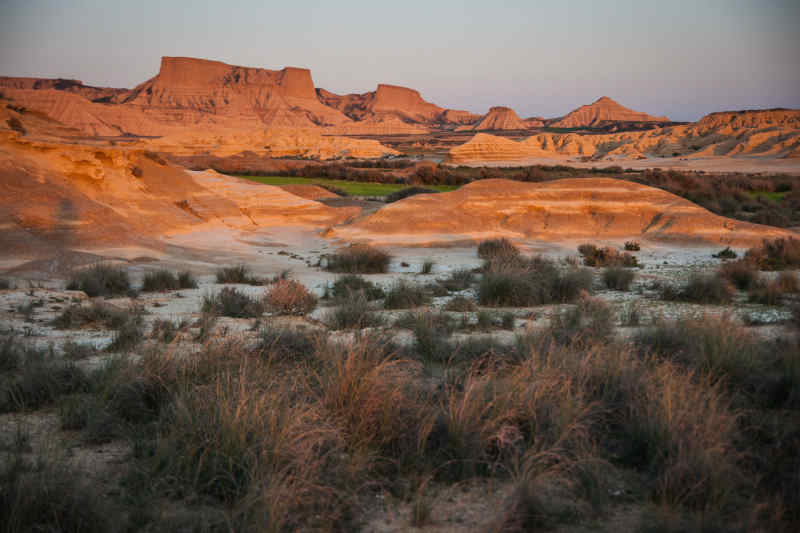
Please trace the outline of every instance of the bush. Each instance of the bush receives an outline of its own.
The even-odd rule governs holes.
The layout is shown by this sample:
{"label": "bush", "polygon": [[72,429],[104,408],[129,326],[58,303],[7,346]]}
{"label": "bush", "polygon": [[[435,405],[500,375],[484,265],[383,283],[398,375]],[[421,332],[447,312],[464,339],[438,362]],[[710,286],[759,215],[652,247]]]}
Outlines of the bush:
{"label": "bush", "polygon": [[455,324],[453,319],[445,313],[436,313],[428,311],[408,312],[395,323],[394,327],[406,327],[413,331],[415,338],[413,350],[424,359],[445,362],[451,353],[452,348],[447,340],[455,329]]}
{"label": "bush", "polygon": [[792,273],[784,270],[777,278],[766,283],[762,283],[758,284],[751,289],[748,301],[765,305],[778,305],[787,294],[797,293],[800,288],[797,277]]}
{"label": "bush", "polygon": [[712,257],[722,259],[737,259],[737,253],[729,247],[727,247],[715,254],[712,254]]}
{"label": "bush", "polygon": [[630,269],[623,267],[608,267],[604,269],[602,276],[605,286],[610,289],[621,291],[628,291],[632,283],[635,276],[634,272]]}
{"label": "bush", "polygon": [[111,344],[106,349],[109,351],[127,351],[137,346],[144,339],[144,322],[141,312],[134,310],[126,315],[125,321],[116,328]]}
{"label": "bush", "polygon": [[347,274],[337,278],[332,287],[332,293],[334,300],[340,302],[349,298],[354,294],[360,292],[369,300],[375,300],[383,298],[385,294],[382,288],[358,275],[352,274]]}
{"label": "bush", "polygon": [[264,305],[261,301],[257,300],[234,288],[226,287],[214,295],[205,295],[203,301],[202,308],[202,312],[223,316],[238,318],[245,318],[258,317],[262,315],[264,311]]}
{"label": "bush", "polygon": [[684,288],[678,291],[668,286],[663,288],[661,296],[663,300],[682,300],[696,303],[713,304],[723,304],[732,302],[735,293],[735,289],[728,280],[717,274],[711,275],[693,274]]}
{"label": "bush", "polygon": [[578,246],[578,252],[584,257],[584,266],[599,267],[613,266],[634,267],[639,266],[636,257],[626,252],[620,253],[617,249],[609,247],[599,248],[591,244],[583,244]]}
{"label": "bush", "polygon": [[430,194],[439,193],[436,190],[417,186],[412,186],[394,192],[387,195],[385,198],[385,203],[392,203],[419,194]]}
{"label": "bush", "polygon": [[466,297],[462,295],[457,295],[449,301],[447,303],[444,308],[444,309],[448,311],[461,312],[470,312],[476,310],[476,305],[474,301],[470,298]]}
{"label": "bush", "polygon": [[172,320],[162,319],[157,319],[153,321],[151,328],[150,338],[156,339],[165,343],[171,343],[177,336],[178,332],[178,328]]}
{"label": "bush", "polygon": [[568,344],[579,343],[587,345],[610,340],[614,332],[613,313],[609,306],[601,300],[584,293],[574,308],[553,315],[548,331],[552,338],[560,344]]}
{"label": "bush", "polygon": [[97,350],[92,344],[81,344],[70,340],[65,342],[62,348],[64,358],[70,360],[82,360],[97,354]]}
{"label": "bush", "polygon": [[758,285],[760,274],[756,264],[746,259],[742,259],[737,261],[728,262],[722,265],[718,270],[718,275],[726,279],[738,289],[747,291],[752,289]]}
{"label": "bush", "polygon": [[316,297],[308,291],[304,285],[294,280],[288,279],[281,279],[274,283],[267,292],[265,300],[268,307],[282,314],[295,315],[304,315],[313,311],[317,303]]}
{"label": "bush", "polygon": [[474,276],[472,271],[468,269],[460,269],[451,272],[448,278],[439,281],[439,283],[449,291],[458,291],[467,289],[471,286]]}
{"label": "bush", "polygon": [[61,329],[75,329],[88,324],[99,323],[106,327],[114,329],[118,328],[128,321],[131,314],[142,314],[143,310],[135,306],[128,310],[123,309],[110,305],[98,302],[93,302],[90,306],[85,306],[78,304],[73,304],[63,310],[52,322],[55,327]]}
{"label": "bush", "polygon": [[800,268],[800,239],[790,238],[780,238],[773,240],[764,240],[761,246],[752,248],[747,251],[745,257],[755,263],[762,270],[782,270],[792,268]]}
{"label": "bush", "polygon": [[327,262],[326,269],[331,272],[348,273],[354,274],[361,273],[387,273],[391,260],[391,255],[386,251],[366,245],[354,245],[340,250],[337,253],[326,256]]}
{"label": "bush", "polygon": [[216,271],[216,282],[219,284],[232,283],[254,285],[254,286],[263,285],[264,281],[263,279],[252,276],[247,266],[243,264],[241,264],[231,267],[224,267]]}
{"label": "bush", "polygon": [[0,290],[6,290],[10,289],[11,285],[9,281],[5,279],[0,279]]}
{"label": "bush", "polygon": [[431,274],[435,265],[435,261],[428,259],[426,259],[423,263],[420,270],[420,274],[426,275]]}
{"label": "bush", "polygon": [[506,238],[484,240],[478,245],[477,252],[478,256],[483,259],[486,260],[497,258],[512,258],[520,255],[520,251],[511,241]]}
{"label": "bush", "polygon": [[427,293],[423,287],[412,285],[404,279],[402,279],[394,283],[386,295],[384,301],[384,308],[389,309],[403,309],[417,307],[429,303],[430,299]]}
{"label": "bush", "polygon": [[334,310],[329,313],[326,321],[329,327],[333,329],[360,329],[377,326],[382,323],[381,317],[377,315],[364,294],[361,292],[357,292],[350,298],[346,300]]}
{"label": "bush", "polygon": [[581,290],[591,291],[592,281],[591,273],[584,269],[561,272],[551,261],[536,257],[531,259],[514,261],[517,263],[497,266],[489,263],[478,288],[478,301],[481,305],[521,307],[571,301],[578,297]]}
{"label": "bush", "polygon": [[320,341],[314,333],[286,328],[279,328],[267,325],[259,334],[258,352],[262,356],[274,361],[291,362],[301,360],[310,360],[314,355],[317,346]]}
{"label": "bush", "polygon": [[89,297],[119,295],[127,294],[131,288],[130,281],[127,272],[122,268],[100,263],[83,270],[73,273],[67,285],[67,290],[79,290],[85,292]]}
{"label": "bush", "polygon": [[198,284],[191,272],[187,271],[183,271],[176,275],[170,271],[165,269],[161,269],[156,271],[147,272],[144,277],[142,291],[145,292],[151,292],[197,288]]}
{"label": "bush", "polygon": [[625,242],[624,247],[625,251],[640,251],[640,244],[636,241],[629,241]]}

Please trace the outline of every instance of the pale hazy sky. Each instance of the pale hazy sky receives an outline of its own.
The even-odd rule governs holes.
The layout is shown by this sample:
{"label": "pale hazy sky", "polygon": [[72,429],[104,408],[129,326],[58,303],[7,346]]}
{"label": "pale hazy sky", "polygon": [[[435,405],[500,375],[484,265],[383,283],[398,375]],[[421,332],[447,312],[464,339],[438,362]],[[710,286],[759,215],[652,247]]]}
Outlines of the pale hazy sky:
{"label": "pale hazy sky", "polygon": [[131,87],[155,75],[163,55],[203,57],[240,65],[277,69],[287,65],[310,68],[316,85],[338,93],[370,91],[380,82],[418,88],[424,98],[441,106],[483,113],[492,105],[510,105],[522,116],[558,116],[605,94],[634,109],[679,120],[694,120],[711,111],[771,107],[800,107],[800,0],[768,0],[500,1],[398,0],[390,1],[282,1],[58,0],[0,0],[0,75],[78,78],[92,85]]}

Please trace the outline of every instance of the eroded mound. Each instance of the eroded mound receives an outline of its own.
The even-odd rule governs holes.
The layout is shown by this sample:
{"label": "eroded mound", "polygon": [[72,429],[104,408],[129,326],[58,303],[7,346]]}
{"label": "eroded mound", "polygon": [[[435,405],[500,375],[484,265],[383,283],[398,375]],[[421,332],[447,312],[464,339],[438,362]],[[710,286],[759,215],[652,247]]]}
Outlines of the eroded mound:
{"label": "eroded mound", "polygon": [[609,97],[603,96],[591,104],[582,106],[572,111],[562,118],[552,123],[552,127],[571,128],[589,126],[595,126],[610,122],[669,122],[669,118],[652,116],[646,113],[635,111],[620,104]]}
{"label": "eroded mound", "polygon": [[245,231],[274,226],[307,226],[323,228],[342,221],[358,212],[355,208],[332,208],[287,192],[282,189],[210,172],[190,173],[163,160],[157,155],[139,150],[84,147],[25,141],[11,138],[0,143],[0,251],[17,256],[51,253],[60,248],[88,248],[135,244],[155,248],[163,246],[161,238],[171,234],[218,227]]}
{"label": "eroded mound", "polygon": [[578,239],[618,239],[633,238],[686,243],[707,243],[746,246],[758,243],[763,239],[790,235],[789,231],[729,219],[714,214],[686,200],[662,190],[625,181],[603,178],[568,179],[539,183],[527,183],[504,180],[480,180],[452,192],[414,196],[383,207],[379,211],[352,224],[334,229],[327,235],[352,241],[359,240],[392,243],[420,244],[484,239],[490,236],[520,237],[553,242]]}

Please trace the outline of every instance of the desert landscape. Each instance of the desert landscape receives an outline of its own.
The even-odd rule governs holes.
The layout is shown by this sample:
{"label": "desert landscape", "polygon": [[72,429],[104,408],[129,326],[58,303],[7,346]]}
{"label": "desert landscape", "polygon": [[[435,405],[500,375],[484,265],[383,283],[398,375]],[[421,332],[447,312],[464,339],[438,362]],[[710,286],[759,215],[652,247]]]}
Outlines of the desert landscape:
{"label": "desert landscape", "polygon": [[[551,72],[571,110],[555,116],[545,102],[505,88],[503,79],[486,76],[492,103],[448,107],[427,100],[426,91],[398,85],[405,71],[348,94],[323,65],[323,84],[306,67],[261,68],[194,56],[146,57],[152,76],[123,89],[90,84],[68,77],[30,76],[31,71],[0,63],[0,129],[0,531],[145,531],[584,532],[798,531],[800,516],[800,100],[784,99],[740,110],[681,106],[633,110],[604,90],[592,99],[570,100],[569,84]],[[343,5],[352,32],[372,16]],[[466,17],[494,24],[494,12],[469,8]],[[460,77],[448,73],[449,101],[458,102]],[[7,13],[20,22],[29,8],[12,2]],[[463,90],[478,102],[488,101],[478,83]],[[604,85],[635,101],[623,80]],[[519,20],[532,20],[544,7],[529,7]],[[304,10],[283,7],[286,24]],[[362,83],[354,62],[347,87]],[[40,49],[55,55],[59,48],[45,39]],[[24,39],[7,27],[8,45]],[[338,33],[326,50],[349,41]],[[127,53],[109,43],[108,58]],[[195,28],[196,50],[208,39]],[[67,20],[89,14],[69,7]],[[365,60],[364,71],[385,72]]]}

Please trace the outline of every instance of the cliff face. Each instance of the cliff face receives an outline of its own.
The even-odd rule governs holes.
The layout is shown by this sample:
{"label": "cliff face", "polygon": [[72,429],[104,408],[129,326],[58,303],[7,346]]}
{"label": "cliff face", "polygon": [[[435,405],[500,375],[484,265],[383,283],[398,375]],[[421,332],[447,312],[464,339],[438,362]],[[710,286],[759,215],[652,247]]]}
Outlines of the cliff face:
{"label": "cliff face", "polygon": [[562,118],[550,124],[554,127],[569,128],[595,126],[611,122],[669,122],[668,117],[655,117],[642,112],[638,112],[625,107],[608,97],[603,96],[590,105],[585,105],[571,112]]}

